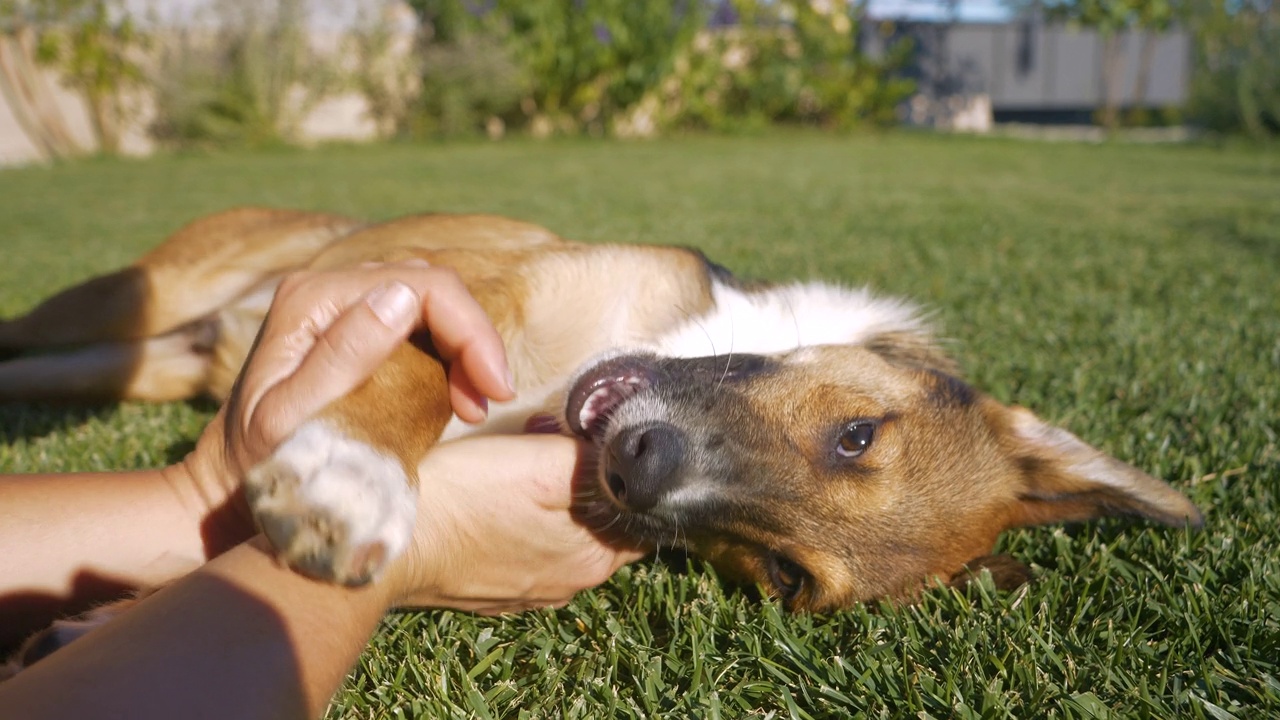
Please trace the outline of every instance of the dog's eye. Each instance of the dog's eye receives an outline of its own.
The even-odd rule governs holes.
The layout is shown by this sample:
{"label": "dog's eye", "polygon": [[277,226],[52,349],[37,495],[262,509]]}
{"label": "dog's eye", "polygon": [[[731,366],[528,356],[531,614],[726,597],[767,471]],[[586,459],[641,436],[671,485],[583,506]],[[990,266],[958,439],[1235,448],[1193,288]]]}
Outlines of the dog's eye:
{"label": "dog's eye", "polygon": [[849,458],[854,458],[863,454],[871,444],[874,438],[876,428],[874,423],[865,421],[856,421],[845,427],[840,436],[836,448],[836,453],[842,457]]}
{"label": "dog's eye", "polygon": [[776,553],[769,553],[767,568],[771,583],[777,588],[781,599],[788,603],[794,600],[804,588],[810,577],[807,571],[801,566],[786,556]]}

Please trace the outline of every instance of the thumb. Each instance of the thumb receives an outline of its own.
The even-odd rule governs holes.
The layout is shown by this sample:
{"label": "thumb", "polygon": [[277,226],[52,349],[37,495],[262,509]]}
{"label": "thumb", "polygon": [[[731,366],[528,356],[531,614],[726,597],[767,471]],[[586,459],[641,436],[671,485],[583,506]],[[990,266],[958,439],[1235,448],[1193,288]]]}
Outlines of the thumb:
{"label": "thumb", "polygon": [[285,427],[292,427],[354,389],[374,373],[405,340],[417,322],[421,300],[418,294],[406,284],[393,280],[369,292],[362,302],[353,304],[317,337],[314,344],[293,373],[265,394],[259,407],[272,403],[269,412],[285,415],[278,422]]}

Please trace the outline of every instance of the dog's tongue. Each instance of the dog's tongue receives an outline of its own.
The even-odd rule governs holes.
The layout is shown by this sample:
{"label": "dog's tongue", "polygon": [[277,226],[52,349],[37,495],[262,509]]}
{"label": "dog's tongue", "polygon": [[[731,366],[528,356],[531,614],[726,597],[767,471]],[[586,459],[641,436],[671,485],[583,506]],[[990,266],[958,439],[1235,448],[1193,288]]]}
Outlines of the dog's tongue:
{"label": "dog's tongue", "polygon": [[610,416],[627,399],[651,386],[655,380],[651,359],[643,356],[621,356],[604,361],[587,371],[577,382],[569,393],[566,410],[566,418],[572,432],[587,439],[598,440],[603,435]]}

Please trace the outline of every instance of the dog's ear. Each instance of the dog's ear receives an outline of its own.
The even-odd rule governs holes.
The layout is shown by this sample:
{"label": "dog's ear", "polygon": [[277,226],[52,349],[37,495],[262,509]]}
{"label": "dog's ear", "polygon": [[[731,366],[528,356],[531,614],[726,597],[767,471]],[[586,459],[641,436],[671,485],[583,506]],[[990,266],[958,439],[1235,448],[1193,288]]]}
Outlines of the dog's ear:
{"label": "dog's ear", "polygon": [[992,424],[1000,441],[1018,469],[1017,506],[1007,525],[1014,526],[1084,520],[1106,515],[1135,515],[1167,525],[1201,527],[1201,513],[1186,497],[1165,483],[1090,446],[1069,432],[1046,423],[1024,408],[1003,406],[991,400],[988,412],[995,416]]}
{"label": "dog's ear", "polygon": [[989,573],[996,588],[1002,590],[1011,590],[1030,582],[1033,578],[1031,571],[1028,567],[1011,556],[1003,554],[979,557],[967,562],[964,568],[954,574],[946,584],[953,587],[962,588],[979,579],[983,570]]}

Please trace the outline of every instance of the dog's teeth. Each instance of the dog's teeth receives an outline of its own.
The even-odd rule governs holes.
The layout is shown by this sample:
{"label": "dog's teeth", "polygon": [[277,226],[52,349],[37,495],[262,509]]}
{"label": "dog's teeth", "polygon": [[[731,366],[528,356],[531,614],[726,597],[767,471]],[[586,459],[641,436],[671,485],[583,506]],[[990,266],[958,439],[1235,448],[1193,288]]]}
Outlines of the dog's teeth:
{"label": "dog's teeth", "polygon": [[613,384],[608,384],[597,389],[591,394],[583,405],[579,418],[580,425],[584,428],[591,428],[593,423],[609,408]]}
{"label": "dog's teeth", "polygon": [[623,376],[601,385],[590,394],[584,403],[578,417],[580,426],[594,432],[594,425],[609,414],[625,400],[636,393],[644,383],[640,378],[632,376]]}

